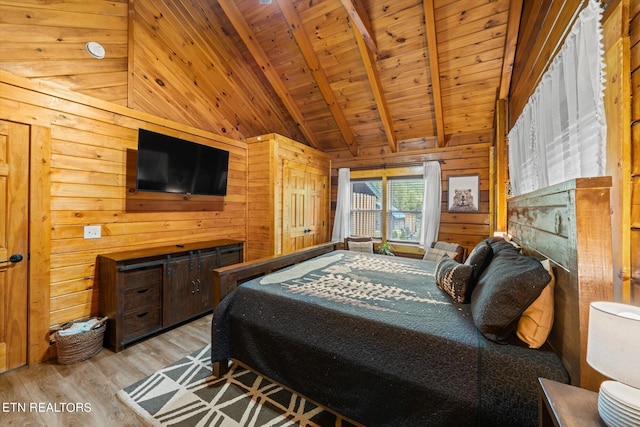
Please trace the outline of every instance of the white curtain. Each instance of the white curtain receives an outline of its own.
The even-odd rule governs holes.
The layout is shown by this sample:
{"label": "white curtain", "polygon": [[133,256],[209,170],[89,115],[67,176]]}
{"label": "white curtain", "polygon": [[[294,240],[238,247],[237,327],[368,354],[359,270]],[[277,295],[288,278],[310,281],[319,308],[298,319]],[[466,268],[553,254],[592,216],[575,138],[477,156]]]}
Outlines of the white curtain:
{"label": "white curtain", "polygon": [[344,241],[344,239],[350,235],[350,222],[351,200],[350,169],[348,168],[340,168],[338,171],[338,184],[337,201],[332,236],[332,241]]}
{"label": "white curtain", "polygon": [[421,247],[426,248],[430,247],[432,242],[436,241],[438,236],[440,219],[442,194],[441,181],[441,169],[438,161],[432,161],[423,163],[424,192],[423,196],[422,220],[419,244]]}
{"label": "white curtain", "polygon": [[602,10],[597,0],[590,0],[589,4],[580,14],[559,53],[544,76],[509,134],[509,170],[513,195],[522,194],[575,178],[604,175],[606,163],[606,123],[603,98],[604,81],[601,16]]}

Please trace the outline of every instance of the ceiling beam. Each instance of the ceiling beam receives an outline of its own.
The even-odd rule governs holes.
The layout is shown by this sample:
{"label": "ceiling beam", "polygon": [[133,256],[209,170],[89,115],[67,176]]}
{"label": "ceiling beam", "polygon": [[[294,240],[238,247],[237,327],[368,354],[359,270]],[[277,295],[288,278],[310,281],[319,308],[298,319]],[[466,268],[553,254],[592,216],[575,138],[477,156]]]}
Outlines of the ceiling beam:
{"label": "ceiling beam", "polygon": [[218,2],[233,26],[246,45],[249,51],[261,69],[271,85],[307,139],[310,145],[315,148],[320,148],[319,142],[299,108],[264,51],[257,41],[255,36],[236,5],[234,0],[218,0]]}
{"label": "ceiling beam", "polygon": [[350,17],[352,22],[356,27],[372,53],[377,54],[377,46],[374,38],[370,20],[368,15],[361,0],[341,0],[342,3]]}
{"label": "ceiling beam", "polygon": [[307,34],[302,25],[301,20],[293,4],[288,0],[276,2],[277,3],[296,41],[301,52],[336,123],[349,150],[354,157],[358,155],[358,145],[351,129],[341,108],[335,93],[331,87],[329,80],[321,65],[319,59]]}
{"label": "ceiling beam", "polygon": [[[358,26],[354,24],[353,29],[359,50],[367,75],[371,89],[373,93],[378,113],[382,122],[382,126],[387,138],[387,140],[392,152],[397,152],[397,142],[392,121],[389,113],[376,64],[376,60],[373,53]],[[359,21],[364,22],[370,22],[362,6],[355,8],[359,10]],[[359,2],[359,0],[353,0],[353,2],[346,2],[347,4],[352,5]],[[347,5],[345,6],[350,15],[350,11]],[[368,37],[371,38],[371,32],[368,32]]]}
{"label": "ceiling beam", "polygon": [[518,38],[519,29],[523,5],[523,0],[510,0],[506,39],[504,53],[500,87],[498,100],[506,100],[509,94],[512,74],[515,54]]}
{"label": "ceiling beam", "polygon": [[437,37],[435,22],[434,0],[424,0],[423,3],[425,18],[426,35],[429,60],[429,69],[432,86],[432,93],[437,136],[437,143],[439,147],[444,147],[446,143],[445,136],[444,115],[443,110],[440,77]]}
{"label": "ceiling beam", "polygon": [[363,60],[370,85],[373,93],[377,108],[387,140],[392,152],[397,152],[397,142],[392,121],[388,109],[380,80],[373,53],[369,49],[359,32],[355,30],[357,43]]}

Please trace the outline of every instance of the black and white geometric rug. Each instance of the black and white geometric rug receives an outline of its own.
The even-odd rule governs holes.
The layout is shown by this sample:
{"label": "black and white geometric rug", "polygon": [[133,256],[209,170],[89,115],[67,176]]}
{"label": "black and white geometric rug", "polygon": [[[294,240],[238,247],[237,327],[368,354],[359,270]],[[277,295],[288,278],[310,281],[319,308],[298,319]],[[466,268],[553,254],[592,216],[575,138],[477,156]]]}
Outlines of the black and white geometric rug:
{"label": "black and white geometric rug", "polygon": [[219,379],[211,376],[210,346],[207,346],[158,371],[146,378],[119,391],[118,397],[151,425],[184,427],[193,426],[244,427],[273,426],[349,426],[353,424],[250,370],[235,363],[224,377]]}

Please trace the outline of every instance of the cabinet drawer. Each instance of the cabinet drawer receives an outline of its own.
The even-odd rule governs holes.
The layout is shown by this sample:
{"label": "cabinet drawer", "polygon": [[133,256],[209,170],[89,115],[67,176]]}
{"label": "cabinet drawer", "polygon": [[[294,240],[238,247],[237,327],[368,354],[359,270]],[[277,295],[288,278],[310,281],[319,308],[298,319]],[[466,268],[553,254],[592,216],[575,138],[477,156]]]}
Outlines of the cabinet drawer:
{"label": "cabinet drawer", "polygon": [[222,252],[220,255],[220,266],[226,266],[242,262],[240,249],[236,251],[230,252]]}
{"label": "cabinet drawer", "polygon": [[136,310],[140,307],[147,306],[159,306],[161,302],[161,283],[151,283],[153,284],[140,283],[138,286],[129,288],[124,290],[124,310],[125,314],[130,311]]}
{"label": "cabinet drawer", "polygon": [[157,305],[140,308],[124,314],[123,318],[124,322],[124,340],[126,341],[161,328],[162,325],[161,306]]}
{"label": "cabinet drawer", "polygon": [[159,287],[162,285],[163,273],[162,266],[154,266],[151,267],[133,270],[123,273],[123,278],[122,289],[125,291],[129,289],[137,288],[140,286],[150,286],[155,285]]}

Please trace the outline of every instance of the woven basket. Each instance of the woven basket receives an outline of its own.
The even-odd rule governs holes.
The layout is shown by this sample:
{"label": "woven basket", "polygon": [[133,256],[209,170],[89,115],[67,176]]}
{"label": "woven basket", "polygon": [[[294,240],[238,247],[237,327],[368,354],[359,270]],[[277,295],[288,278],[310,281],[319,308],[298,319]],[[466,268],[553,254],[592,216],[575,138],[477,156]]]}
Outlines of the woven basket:
{"label": "woven basket", "polygon": [[99,353],[102,349],[107,317],[103,317],[99,322],[94,325],[91,330],[71,335],[60,335],[58,331],[64,330],[72,326],[73,322],[64,323],[55,334],[55,340],[57,348],[58,362],[62,364],[72,364],[89,358]]}

